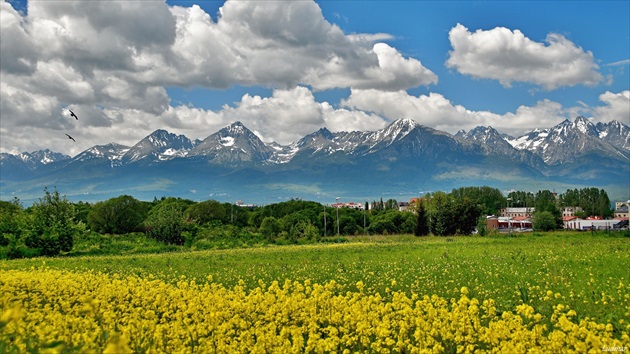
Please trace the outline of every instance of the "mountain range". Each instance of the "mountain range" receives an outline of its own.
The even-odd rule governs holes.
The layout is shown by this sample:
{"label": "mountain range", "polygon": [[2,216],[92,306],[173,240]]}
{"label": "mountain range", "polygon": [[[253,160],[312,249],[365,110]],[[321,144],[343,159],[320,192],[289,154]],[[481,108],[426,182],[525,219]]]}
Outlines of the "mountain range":
{"label": "mountain range", "polygon": [[561,192],[568,188],[597,187],[606,189],[612,198],[628,199],[630,191],[630,127],[618,121],[594,124],[584,117],[578,117],[573,121],[566,120],[551,128],[538,129],[519,137],[513,137],[500,133],[492,127],[479,127],[453,135],[424,126],[411,119],[400,119],[377,131],[332,132],[322,128],[289,145],[266,143],[238,121],[201,140],[194,140],[158,129],[131,147],[116,143],[94,146],[73,157],[46,150],[15,155],[0,153],[0,197],[5,200],[16,196],[25,201],[33,200],[42,195],[43,188],[55,186],[71,199],[91,201],[127,194],[143,199],[164,196],[178,196],[198,200],[213,199],[224,200],[231,199],[264,204],[288,198],[300,198],[330,202],[337,196],[348,199],[396,198],[402,200],[428,191],[445,190],[462,186],[487,185],[506,190],[523,190],[556,189]]}

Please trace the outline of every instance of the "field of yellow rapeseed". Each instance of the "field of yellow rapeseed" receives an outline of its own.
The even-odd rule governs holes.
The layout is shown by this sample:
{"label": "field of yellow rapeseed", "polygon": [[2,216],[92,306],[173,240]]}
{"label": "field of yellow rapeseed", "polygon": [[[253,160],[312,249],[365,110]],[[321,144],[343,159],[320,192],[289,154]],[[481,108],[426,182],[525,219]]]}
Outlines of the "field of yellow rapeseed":
{"label": "field of yellow rapeseed", "polygon": [[108,353],[135,352],[149,353],[206,352],[255,353],[402,352],[406,353],[437,352],[584,352],[629,347],[630,323],[613,333],[613,326],[580,316],[565,304],[555,303],[551,315],[538,314],[533,307],[523,303],[510,311],[499,312],[491,298],[481,301],[469,295],[469,288],[461,287],[458,298],[409,294],[387,288],[383,294],[367,290],[362,281],[352,284],[353,291],[345,291],[349,286],[332,281],[320,284],[309,281],[259,282],[258,286],[246,287],[242,283],[229,287],[211,281],[191,280],[182,275],[176,283],[150,276],[108,274],[92,271],[73,271],[43,268],[4,270],[0,279],[0,352],[104,352]]}

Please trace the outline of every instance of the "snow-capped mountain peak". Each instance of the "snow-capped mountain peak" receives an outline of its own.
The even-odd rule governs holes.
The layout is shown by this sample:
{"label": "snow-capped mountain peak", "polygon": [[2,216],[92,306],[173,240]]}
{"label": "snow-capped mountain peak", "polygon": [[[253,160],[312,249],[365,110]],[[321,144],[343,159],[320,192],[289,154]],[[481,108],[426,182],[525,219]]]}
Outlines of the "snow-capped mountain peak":
{"label": "snow-capped mountain peak", "polygon": [[126,152],[129,150],[129,146],[122,145],[117,143],[111,143],[104,145],[96,145],[80,153],[71,159],[71,163],[85,163],[94,160],[104,160],[109,161],[109,166],[113,168],[121,165],[121,161]]}
{"label": "snow-capped mountain peak", "polygon": [[158,129],[140,141],[126,152],[122,159],[124,164],[140,161],[145,161],[149,163],[171,159],[175,157],[184,157],[194,146],[193,142],[184,135],[179,135],[160,129]]}
{"label": "snow-capped mountain peak", "polygon": [[232,134],[238,135],[239,134],[244,134],[246,130],[249,130],[239,121],[237,121],[225,128],[224,129],[228,132]]}
{"label": "snow-capped mountain peak", "polygon": [[202,157],[214,163],[232,165],[241,163],[260,164],[264,164],[271,163],[270,160],[276,149],[262,142],[259,137],[238,121],[230,125],[209,136],[190,150],[187,156],[192,157]]}
{"label": "snow-capped mountain peak", "polygon": [[[618,148],[622,148],[623,144],[616,146],[607,141],[600,139],[608,136],[608,131],[603,129],[609,127],[608,125],[602,125],[599,130],[589,119],[579,115],[573,122],[566,120],[547,130],[533,131],[514,140],[507,141],[516,148],[522,150],[528,150],[542,157],[545,163],[552,165],[576,161],[583,156],[594,154],[617,158],[621,156],[627,159],[629,154],[621,152]],[[627,141],[630,137],[630,132],[619,137]]]}
{"label": "snow-capped mountain peak", "polygon": [[597,123],[596,126],[599,138],[613,145],[625,150],[630,150],[630,128],[626,125],[616,120],[614,120],[608,123]]}
{"label": "snow-capped mountain peak", "polygon": [[40,166],[49,164],[55,162],[65,160],[71,157],[60,153],[54,152],[48,149],[43,149],[45,150],[41,150],[30,152],[23,152],[17,156],[31,169],[36,168]]}
{"label": "snow-capped mountain peak", "polygon": [[577,130],[584,134],[591,135],[598,135],[597,129],[596,128],[594,124],[588,119],[582,116],[578,116],[573,123],[573,124]]}
{"label": "snow-capped mountain peak", "polygon": [[391,142],[397,139],[401,139],[412,131],[421,125],[414,120],[407,118],[401,118],[393,122],[383,130],[383,136],[387,136],[391,137]]}
{"label": "snow-capped mountain peak", "polygon": [[[201,140],[192,141],[183,135],[177,135],[161,129],[155,131],[131,147],[114,143],[92,147],[74,157],[71,162],[109,161],[112,168],[133,163],[154,164],[178,158],[202,159],[211,164],[229,167],[260,165],[288,164],[298,157],[296,161],[333,156],[356,158],[363,156],[386,156],[389,162],[405,156],[439,156],[438,149],[445,149],[458,154],[481,154],[485,156],[506,156],[515,161],[522,161],[530,166],[555,165],[574,162],[585,156],[601,156],[619,160],[630,160],[630,127],[617,121],[594,124],[586,117],[578,117],[573,121],[566,120],[549,129],[537,129],[516,139],[502,134],[491,127],[478,126],[466,132],[461,129],[455,136],[426,127],[411,119],[399,119],[376,131],[332,132],[326,128],[322,128],[289,145],[262,142],[259,137],[240,122],[236,122]],[[11,155],[32,170],[70,157],[47,150],[17,155],[2,154],[3,166],[9,166]]]}
{"label": "snow-capped mountain peak", "polygon": [[501,141],[505,140],[501,137],[500,133],[490,126],[487,127],[483,126],[478,126],[465,133],[463,133],[459,136],[464,138],[464,139],[477,141],[485,143],[492,141]]}

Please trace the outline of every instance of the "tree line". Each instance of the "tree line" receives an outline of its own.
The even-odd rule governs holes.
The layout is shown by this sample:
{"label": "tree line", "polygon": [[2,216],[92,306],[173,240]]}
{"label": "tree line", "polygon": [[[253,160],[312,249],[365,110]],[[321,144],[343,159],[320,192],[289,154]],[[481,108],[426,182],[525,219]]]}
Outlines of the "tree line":
{"label": "tree line", "polygon": [[72,249],[74,240],[89,233],[120,235],[132,233],[143,233],[148,237],[170,245],[191,245],[201,240],[215,238],[251,238],[263,242],[320,242],[331,236],[387,234],[405,234],[446,236],[451,235],[469,235],[476,230],[485,235],[485,215],[498,215],[500,209],[506,205],[535,207],[534,228],[545,230],[561,227],[560,209],[563,205],[580,206],[587,213],[594,213],[605,216],[611,215],[610,202],[605,191],[594,188],[570,190],[559,196],[549,191],[527,192],[513,191],[506,198],[497,188],[485,187],[462,187],[448,192],[428,193],[411,204],[409,210],[399,211],[396,199],[373,201],[369,210],[359,210],[348,208],[336,208],[313,201],[293,200],[258,207],[248,208],[212,200],[198,202],[182,198],[164,197],[150,201],[140,201],[128,194],[95,203],[71,202],[56,190],[44,189],[44,196],[25,209],[17,198],[12,201],[0,201],[0,246],[7,248],[8,257],[13,258],[28,256],[54,256]]}

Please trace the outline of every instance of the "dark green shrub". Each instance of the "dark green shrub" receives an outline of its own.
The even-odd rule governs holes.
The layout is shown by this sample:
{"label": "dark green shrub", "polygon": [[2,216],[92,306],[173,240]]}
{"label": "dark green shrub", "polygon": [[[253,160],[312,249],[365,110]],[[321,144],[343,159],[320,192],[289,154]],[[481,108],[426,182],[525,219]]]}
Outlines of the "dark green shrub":
{"label": "dark green shrub", "polygon": [[12,237],[17,236],[21,233],[20,226],[20,221],[23,216],[23,211],[18,199],[11,202],[4,201],[0,201],[0,246],[5,246],[9,245],[9,242]]}
{"label": "dark green shrub", "polygon": [[197,203],[190,206],[185,210],[184,216],[187,221],[200,225],[205,224],[209,222],[218,220],[219,221],[224,220],[226,216],[226,211],[224,205],[214,200],[209,200]]}
{"label": "dark green shrub", "polygon": [[183,218],[183,211],[174,204],[172,203],[162,203],[152,209],[145,223],[145,231],[148,236],[157,240],[169,244],[182,245],[186,242],[182,235],[184,227]]}
{"label": "dark green shrub", "polygon": [[62,251],[67,252],[72,250],[74,238],[78,232],[74,219],[74,208],[73,204],[69,202],[65,196],[61,197],[56,188],[52,193],[46,188],[44,197],[34,204],[30,211],[30,216],[25,225],[24,239],[24,243],[27,247],[37,249],[41,255],[50,256],[58,255]]}
{"label": "dark green shrub", "polygon": [[100,233],[123,234],[141,230],[141,227],[147,216],[147,208],[145,204],[128,195],[124,195],[102,202],[96,203],[92,208],[87,216],[88,224],[92,230]]}

